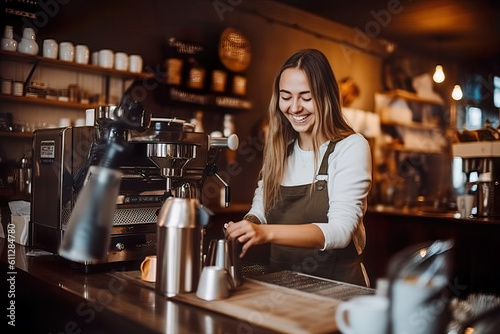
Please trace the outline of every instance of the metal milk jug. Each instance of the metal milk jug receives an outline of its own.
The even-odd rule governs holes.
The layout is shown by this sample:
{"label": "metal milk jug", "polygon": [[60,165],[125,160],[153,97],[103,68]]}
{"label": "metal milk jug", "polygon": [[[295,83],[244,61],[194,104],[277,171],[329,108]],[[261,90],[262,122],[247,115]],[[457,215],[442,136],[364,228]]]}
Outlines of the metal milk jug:
{"label": "metal milk jug", "polygon": [[156,291],[168,297],[196,291],[202,268],[203,250],[203,228],[208,222],[210,213],[199,202],[197,198],[181,198],[169,197],[162,206],[159,213],[157,232],[157,258]]}

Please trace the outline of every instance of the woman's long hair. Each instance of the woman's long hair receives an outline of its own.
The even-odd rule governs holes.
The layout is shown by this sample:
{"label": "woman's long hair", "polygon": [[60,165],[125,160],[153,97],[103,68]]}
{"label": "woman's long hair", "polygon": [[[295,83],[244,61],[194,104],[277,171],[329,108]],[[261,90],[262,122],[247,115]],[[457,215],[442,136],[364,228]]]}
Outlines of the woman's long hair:
{"label": "woman's long hair", "polygon": [[332,141],[338,141],[354,133],[354,131],[346,122],[341,111],[339,88],[330,64],[322,52],[314,49],[305,49],[294,54],[285,62],[276,75],[273,86],[273,91],[268,110],[269,128],[264,149],[264,159],[261,175],[263,182],[264,205],[267,211],[273,208],[280,195],[280,185],[284,174],[287,156],[289,155],[289,145],[298,137],[298,133],[294,130],[289,121],[279,109],[279,83],[283,71],[289,68],[295,68],[303,71],[308,79],[312,97],[317,111],[312,131],[315,166],[317,166],[316,157],[323,138]]}

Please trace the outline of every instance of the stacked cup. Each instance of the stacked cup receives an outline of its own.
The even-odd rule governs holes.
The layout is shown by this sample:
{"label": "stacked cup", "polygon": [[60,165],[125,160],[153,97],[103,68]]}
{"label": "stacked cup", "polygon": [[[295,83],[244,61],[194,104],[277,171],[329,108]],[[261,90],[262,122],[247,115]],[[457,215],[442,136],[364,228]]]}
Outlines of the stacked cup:
{"label": "stacked cup", "polygon": [[74,61],[75,55],[75,49],[73,43],[69,42],[61,42],[59,46],[59,59],[63,61],[67,61],[70,62]]}
{"label": "stacked cup", "polygon": [[57,59],[58,55],[58,43],[53,39],[45,39],[43,42],[42,53],[43,57],[54,59]]}
{"label": "stacked cup", "polygon": [[45,39],[43,42],[43,48],[42,53],[43,57],[54,59],[58,58],[63,61],[71,62],[75,62],[79,64],[89,64],[96,65],[103,68],[114,69],[121,71],[129,71],[133,73],[141,73],[143,69],[143,58],[139,55],[129,55],[124,52],[119,52],[115,53],[109,49],[103,49],[90,53],[88,45],[80,44],[75,46],[70,42],[62,42],[59,44],[53,39]]}
{"label": "stacked cup", "polygon": [[115,68],[116,70],[125,71],[128,69],[129,63],[129,58],[127,54],[123,52],[117,52],[115,55]]}
{"label": "stacked cup", "polygon": [[141,56],[139,55],[130,55],[129,60],[129,71],[134,73],[138,73],[142,72],[143,65],[143,61]]}
{"label": "stacked cup", "polygon": [[100,67],[107,68],[113,68],[114,62],[114,56],[115,58],[113,51],[109,49],[103,49],[99,51],[98,56],[98,64]]}
{"label": "stacked cup", "polygon": [[81,45],[77,45],[75,49],[75,62],[81,64],[87,64],[89,63],[90,55],[89,49],[87,45],[79,44]]}

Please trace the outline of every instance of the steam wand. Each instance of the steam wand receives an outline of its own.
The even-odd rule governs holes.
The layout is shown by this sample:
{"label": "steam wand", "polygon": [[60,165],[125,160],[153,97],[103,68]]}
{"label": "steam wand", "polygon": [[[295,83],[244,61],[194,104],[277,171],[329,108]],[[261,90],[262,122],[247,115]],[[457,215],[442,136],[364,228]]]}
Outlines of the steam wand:
{"label": "steam wand", "polygon": [[217,168],[216,163],[218,159],[220,154],[221,148],[226,148],[234,151],[238,148],[239,144],[239,139],[236,134],[232,134],[228,137],[219,138],[217,137],[210,137],[210,148],[215,152],[210,162],[206,166],[203,173],[202,177],[199,183],[200,189],[201,189],[205,180],[207,176],[216,176],[220,182],[224,185],[225,189],[225,208],[229,207],[230,197],[230,188],[228,184],[217,174]]}
{"label": "steam wand", "polygon": [[[212,162],[207,164],[204,171],[202,180],[200,181],[201,185],[206,177],[207,176],[216,176],[219,181],[224,185],[225,189],[225,208],[229,207],[230,199],[230,187],[217,173],[217,167],[214,162]],[[218,154],[220,152],[217,152],[217,156]]]}

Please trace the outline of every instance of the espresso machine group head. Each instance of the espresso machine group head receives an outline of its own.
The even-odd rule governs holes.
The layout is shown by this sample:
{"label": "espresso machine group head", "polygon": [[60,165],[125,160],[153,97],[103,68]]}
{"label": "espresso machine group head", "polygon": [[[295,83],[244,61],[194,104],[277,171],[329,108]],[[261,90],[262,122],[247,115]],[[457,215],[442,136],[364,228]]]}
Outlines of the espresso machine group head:
{"label": "espresso machine group head", "polygon": [[179,198],[195,198],[200,199],[203,186],[206,177],[215,175],[226,188],[226,206],[229,206],[229,186],[217,175],[216,164],[221,149],[236,150],[239,144],[239,138],[234,134],[227,137],[212,137],[205,133],[194,131],[195,126],[183,120],[174,118],[152,118],[150,127],[143,132],[131,131],[129,142],[134,143],[146,143],[147,147],[146,153],[149,159],[158,167],[166,181],[165,192],[166,197],[173,196]]}

